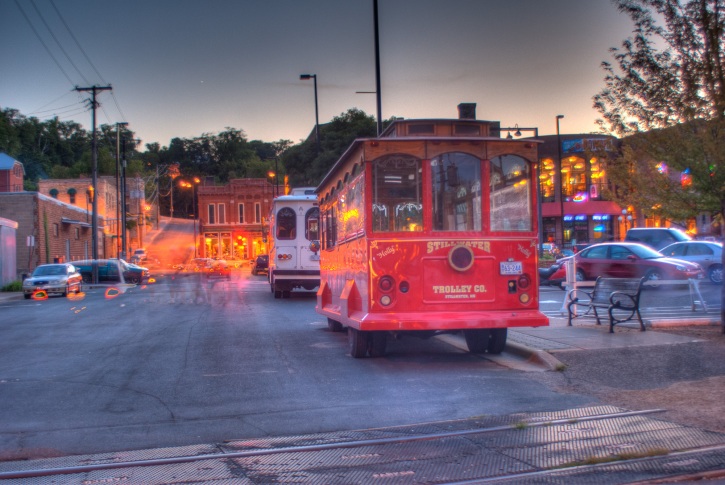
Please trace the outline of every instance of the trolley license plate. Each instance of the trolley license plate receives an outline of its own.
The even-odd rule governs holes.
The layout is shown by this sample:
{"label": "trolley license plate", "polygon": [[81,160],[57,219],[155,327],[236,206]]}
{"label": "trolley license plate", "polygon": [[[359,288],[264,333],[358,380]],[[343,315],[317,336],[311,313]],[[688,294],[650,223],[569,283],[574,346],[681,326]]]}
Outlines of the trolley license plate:
{"label": "trolley license plate", "polygon": [[519,275],[523,273],[522,262],[518,261],[519,262],[500,262],[500,275]]}

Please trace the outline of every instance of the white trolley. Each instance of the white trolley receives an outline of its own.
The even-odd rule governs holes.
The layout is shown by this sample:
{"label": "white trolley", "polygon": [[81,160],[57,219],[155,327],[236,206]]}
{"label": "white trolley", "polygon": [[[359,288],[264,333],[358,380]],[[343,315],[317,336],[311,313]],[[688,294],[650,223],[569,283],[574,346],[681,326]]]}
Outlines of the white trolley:
{"label": "white trolley", "polygon": [[268,276],[271,290],[276,298],[288,298],[292,289],[299,288],[312,291],[320,285],[320,271],[319,208],[314,188],[309,187],[291,189],[290,194],[276,197],[273,201],[269,219],[270,228],[269,247],[269,267]]}

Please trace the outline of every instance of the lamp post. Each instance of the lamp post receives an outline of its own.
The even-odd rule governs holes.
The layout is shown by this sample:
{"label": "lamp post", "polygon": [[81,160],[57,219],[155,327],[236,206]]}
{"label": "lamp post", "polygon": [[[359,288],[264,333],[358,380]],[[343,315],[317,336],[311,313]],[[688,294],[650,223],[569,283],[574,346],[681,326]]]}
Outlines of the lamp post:
{"label": "lamp post", "polygon": [[192,188],[192,206],[194,214],[193,226],[194,248],[194,258],[198,257],[197,254],[197,230],[198,208],[198,204],[197,187],[201,180],[197,177],[194,177],[192,182],[180,181],[179,185],[183,188]]}
{"label": "lamp post", "polygon": [[562,161],[561,144],[560,133],[559,120],[564,118],[564,115],[556,115],[556,126],[557,144],[559,175],[559,194],[561,221],[561,239],[560,246],[563,250],[565,233],[564,228],[564,184],[562,168]]}
{"label": "lamp post", "polygon": [[300,80],[306,80],[313,79],[314,83],[315,109],[315,117],[316,121],[315,128],[317,149],[318,156],[320,153],[320,145],[319,126],[318,105],[317,82],[317,74],[300,74]]}

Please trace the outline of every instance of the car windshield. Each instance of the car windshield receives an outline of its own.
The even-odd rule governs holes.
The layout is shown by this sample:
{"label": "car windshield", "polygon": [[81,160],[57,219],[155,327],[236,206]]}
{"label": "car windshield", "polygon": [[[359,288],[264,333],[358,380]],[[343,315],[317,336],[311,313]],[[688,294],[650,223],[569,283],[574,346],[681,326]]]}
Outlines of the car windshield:
{"label": "car windshield", "polygon": [[635,244],[628,247],[631,251],[639,257],[645,259],[652,259],[663,258],[664,256],[663,254],[647,246],[639,244]]}
{"label": "car windshield", "polygon": [[43,276],[58,275],[62,275],[66,274],[65,266],[40,266],[33,271],[33,276]]}

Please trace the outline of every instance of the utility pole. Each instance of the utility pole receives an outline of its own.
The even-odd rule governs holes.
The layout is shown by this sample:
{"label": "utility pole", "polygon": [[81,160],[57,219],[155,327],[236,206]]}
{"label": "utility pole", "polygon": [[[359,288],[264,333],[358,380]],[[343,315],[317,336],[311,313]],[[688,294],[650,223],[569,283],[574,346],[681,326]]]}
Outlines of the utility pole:
{"label": "utility pole", "polygon": [[121,259],[127,259],[127,240],[126,219],[127,215],[126,204],[127,189],[126,180],[126,167],[127,163],[126,158],[125,137],[122,142],[122,161],[121,184],[122,215],[121,219],[122,233],[122,244]]}
{"label": "utility pole", "polygon": [[123,246],[120,244],[121,240],[121,233],[126,229],[121,226],[120,209],[121,202],[123,202],[120,197],[121,193],[120,180],[121,165],[120,142],[120,127],[129,125],[127,122],[116,122],[117,132],[116,142],[117,140],[116,152],[116,226],[117,230],[116,232],[117,240],[116,238],[117,254],[120,259]]}
{"label": "utility pole", "polygon": [[[92,211],[92,256],[94,260],[98,258],[98,233],[97,180],[98,176],[96,120],[96,110],[98,106],[97,99],[97,93],[101,91],[111,90],[112,86],[94,86],[82,88],[76,86],[75,91],[88,91],[92,93],[92,99],[91,103],[92,111],[92,186],[93,190]],[[93,265],[93,283],[98,284],[98,270],[97,265]]]}

